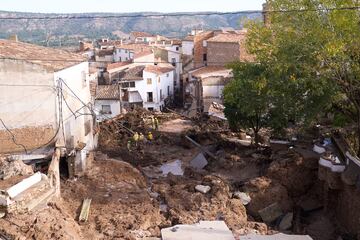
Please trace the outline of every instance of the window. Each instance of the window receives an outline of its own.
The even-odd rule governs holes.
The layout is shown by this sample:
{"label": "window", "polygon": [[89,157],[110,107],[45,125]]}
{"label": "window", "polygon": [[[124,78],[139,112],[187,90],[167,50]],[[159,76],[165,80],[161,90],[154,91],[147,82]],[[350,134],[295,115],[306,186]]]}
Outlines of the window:
{"label": "window", "polygon": [[153,102],[153,92],[147,92],[147,102]]}
{"label": "window", "polygon": [[124,88],[134,88],[135,86],[135,82],[123,82],[125,83],[121,83],[121,87]]}
{"label": "window", "polygon": [[148,108],[149,111],[153,111],[155,109],[151,107]]}
{"label": "window", "polygon": [[127,49],[126,51],[125,49],[125,53],[128,53]]}
{"label": "window", "polygon": [[102,105],[102,108],[101,113],[104,114],[111,114],[112,113],[111,110],[111,106],[109,105]]}
{"label": "window", "polygon": [[172,60],[172,64],[175,68],[176,64],[176,58],[172,58],[171,62]]}
{"label": "window", "polygon": [[207,61],[207,54],[205,54],[207,53],[203,54],[203,61]]}
{"label": "window", "polygon": [[159,76],[158,78],[158,83],[160,83],[160,79],[161,80]]}
{"label": "window", "polygon": [[147,78],[147,84],[150,85],[152,84],[152,78]]}
{"label": "window", "polygon": [[169,77],[169,73],[168,74],[167,72],[166,77]]}
{"label": "window", "polygon": [[170,86],[167,86],[167,94],[169,97],[170,93]]}
{"label": "window", "polygon": [[207,41],[205,39],[203,42],[203,47],[207,47]]}
{"label": "window", "polygon": [[126,61],[128,61],[128,57],[126,57]]}
{"label": "window", "polygon": [[163,100],[162,89],[160,89],[160,95],[159,93],[160,97],[160,100]]}
{"label": "window", "polygon": [[176,51],[179,51],[179,47],[176,47]]}

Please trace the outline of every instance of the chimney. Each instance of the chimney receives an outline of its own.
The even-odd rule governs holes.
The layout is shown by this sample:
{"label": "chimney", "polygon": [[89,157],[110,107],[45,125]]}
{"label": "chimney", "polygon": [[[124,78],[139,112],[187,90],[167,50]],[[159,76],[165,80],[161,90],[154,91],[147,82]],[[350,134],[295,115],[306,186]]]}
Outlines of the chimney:
{"label": "chimney", "polygon": [[9,38],[9,40],[13,41],[18,42],[18,38],[17,34],[13,34],[15,35],[11,35]]}

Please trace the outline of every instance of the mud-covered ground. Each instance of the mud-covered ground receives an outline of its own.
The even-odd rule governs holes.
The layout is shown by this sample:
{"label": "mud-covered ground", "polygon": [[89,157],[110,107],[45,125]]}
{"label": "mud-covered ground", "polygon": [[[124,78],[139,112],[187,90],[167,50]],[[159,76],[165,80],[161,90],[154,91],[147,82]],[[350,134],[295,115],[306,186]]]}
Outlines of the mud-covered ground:
{"label": "mud-covered ground", "polygon": [[[159,115],[160,127],[158,131],[152,129],[149,113],[141,112],[113,122],[108,122],[103,125],[100,134],[100,151],[95,154],[95,159],[90,170],[81,178],[61,180],[61,200],[55,200],[42,209],[25,215],[8,215],[0,221],[0,231],[15,239],[146,239],[146,237],[160,237],[160,229],[178,224],[193,224],[203,220],[224,220],[237,239],[242,235],[249,233],[271,234],[279,231],[279,221],[264,224],[259,214],[260,210],[274,203],[278,203],[283,213],[294,213],[292,225],[285,233],[309,234],[317,240],[331,240],[337,237],[337,230],[330,217],[320,208],[310,212],[303,212],[300,208],[301,203],[310,199],[322,203],[321,188],[317,178],[317,158],[307,150],[310,146],[300,145],[297,149],[289,150],[285,148],[258,150],[225,140],[226,136],[237,137],[225,129],[223,124],[210,120],[208,125],[203,119],[199,125],[174,115]],[[190,168],[190,161],[202,151],[184,138],[188,134],[216,157],[207,157],[209,164],[201,172]],[[129,152],[126,144],[132,135],[118,124],[127,123],[127,128],[144,133],[152,131],[155,140],[132,145]],[[162,164],[176,160],[181,160],[184,173],[181,177],[170,174],[164,176],[159,169]],[[85,198],[92,198],[89,218],[87,223],[79,224],[78,219],[82,203]],[[239,191],[250,194],[251,201],[247,206],[243,205],[240,199],[233,197],[233,193]],[[204,194],[196,191],[195,186],[200,184],[210,186],[210,193]]]}

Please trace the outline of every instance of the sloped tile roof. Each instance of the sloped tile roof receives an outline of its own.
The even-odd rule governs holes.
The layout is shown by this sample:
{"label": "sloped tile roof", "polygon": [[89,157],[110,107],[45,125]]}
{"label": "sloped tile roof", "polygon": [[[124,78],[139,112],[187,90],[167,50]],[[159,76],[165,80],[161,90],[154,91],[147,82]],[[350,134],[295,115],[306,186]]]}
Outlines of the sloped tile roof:
{"label": "sloped tile roof", "polygon": [[8,40],[0,39],[0,59],[15,59],[21,60],[35,64],[43,66],[50,71],[54,71],[55,72],[78,64],[82,62],[87,62],[86,58],[81,55],[62,50],[46,47],[20,42]]}
{"label": "sloped tile roof", "polygon": [[125,70],[124,71],[120,73],[120,79],[125,80],[143,80],[143,72],[145,68],[146,67],[142,65],[140,66],[135,66]]}
{"label": "sloped tile roof", "polygon": [[224,33],[223,34],[219,34],[207,40],[207,42],[219,42],[234,43],[238,43],[243,42],[246,38],[246,34],[242,33],[238,34]]}
{"label": "sloped tile roof", "polygon": [[171,66],[172,67],[168,66],[166,67],[151,65],[147,65],[144,71],[154,73],[159,75],[173,71],[175,68]]}
{"label": "sloped tile roof", "polygon": [[132,63],[132,60],[129,61],[119,62],[109,64],[107,67],[107,70],[111,70],[114,69],[128,65]]}
{"label": "sloped tile roof", "polygon": [[200,77],[212,75],[213,76],[225,76],[230,74],[231,70],[226,68],[227,67],[219,66],[206,66],[208,67],[203,67],[195,70],[191,72],[192,76],[199,78]]}
{"label": "sloped tile roof", "polygon": [[118,100],[119,98],[119,92],[118,85],[98,85],[96,92],[96,100]]}
{"label": "sloped tile roof", "polygon": [[132,32],[129,34],[136,38],[141,37],[153,37],[153,35],[149,33],[145,32]]}

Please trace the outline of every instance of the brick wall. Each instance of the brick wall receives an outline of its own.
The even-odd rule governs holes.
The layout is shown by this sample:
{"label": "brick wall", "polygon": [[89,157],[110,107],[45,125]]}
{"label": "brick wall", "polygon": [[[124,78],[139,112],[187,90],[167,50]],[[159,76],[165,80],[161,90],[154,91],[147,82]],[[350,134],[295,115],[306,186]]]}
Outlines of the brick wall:
{"label": "brick wall", "polygon": [[197,68],[205,66],[203,59],[203,55],[206,54],[207,54],[207,47],[204,47],[203,45],[203,41],[209,39],[214,36],[214,32],[205,32],[194,36],[194,63],[195,61],[194,67]]}
{"label": "brick wall", "polygon": [[211,66],[224,66],[228,63],[230,63],[234,61],[239,61],[240,59],[241,54],[240,49],[240,44],[238,43],[214,42],[208,42],[208,46],[207,50],[208,54],[208,65]]}
{"label": "brick wall", "polygon": [[[24,145],[28,151],[34,149],[47,143],[55,134],[55,130],[50,126],[44,126],[40,127],[26,127],[18,129],[11,129],[11,131],[14,135],[17,143]],[[8,131],[4,130],[0,130],[0,153],[9,153],[22,152],[25,150],[20,146],[16,145],[12,140],[12,136]]]}

